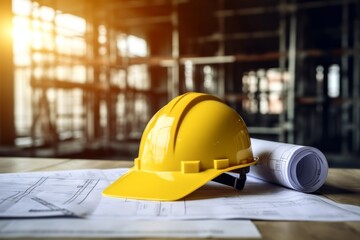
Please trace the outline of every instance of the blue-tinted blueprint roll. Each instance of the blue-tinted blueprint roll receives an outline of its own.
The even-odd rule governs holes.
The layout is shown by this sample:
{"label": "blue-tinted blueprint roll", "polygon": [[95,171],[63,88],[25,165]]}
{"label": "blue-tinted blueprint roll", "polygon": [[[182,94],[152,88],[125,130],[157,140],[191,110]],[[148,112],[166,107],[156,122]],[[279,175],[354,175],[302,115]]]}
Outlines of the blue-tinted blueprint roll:
{"label": "blue-tinted blueprint roll", "polygon": [[259,157],[258,163],[254,166],[251,166],[250,175],[264,180],[270,182],[275,183],[302,192],[314,192],[320,188],[325,183],[328,172],[328,164],[325,156],[321,151],[313,147],[276,142],[261,140],[252,138],[251,140],[253,153],[255,157]]}

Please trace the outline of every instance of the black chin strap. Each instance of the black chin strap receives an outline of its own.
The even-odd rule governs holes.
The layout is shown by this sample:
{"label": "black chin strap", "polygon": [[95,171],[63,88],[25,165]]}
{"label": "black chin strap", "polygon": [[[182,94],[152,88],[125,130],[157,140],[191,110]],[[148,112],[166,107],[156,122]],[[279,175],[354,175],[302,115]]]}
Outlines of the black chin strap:
{"label": "black chin strap", "polygon": [[250,172],[249,171],[249,167],[247,167],[238,170],[239,176],[238,178],[228,174],[224,173],[220,175],[213,179],[211,180],[231,187],[233,187],[238,190],[242,190],[244,188],[246,180],[246,173]]}

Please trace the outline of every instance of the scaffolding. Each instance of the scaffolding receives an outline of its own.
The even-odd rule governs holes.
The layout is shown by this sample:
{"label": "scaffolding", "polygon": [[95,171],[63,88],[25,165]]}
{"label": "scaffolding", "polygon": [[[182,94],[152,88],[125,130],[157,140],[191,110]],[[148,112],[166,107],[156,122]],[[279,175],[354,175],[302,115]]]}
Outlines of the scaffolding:
{"label": "scaffolding", "polygon": [[[28,106],[31,117],[21,128],[21,136],[29,137],[34,156],[39,147],[51,146],[55,156],[64,153],[63,143],[85,149],[94,147],[109,148],[127,148],[131,142],[138,143],[143,129],[152,115],[171,98],[188,91],[198,91],[212,93],[223,99],[243,117],[252,136],[274,140],[315,146],[337,156],[358,156],[360,152],[359,46],[360,42],[359,2],[351,0],[312,1],[276,0],[265,2],[220,0],[216,1],[186,0],[134,1],[136,0],[78,2],[75,7],[70,4],[55,0],[29,0],[31,10],[26,16],[32,28],[41,32],[42,40],[33,38],[29,48],[30,63],[25,66],[16,66],[24,82],[30,89],[25,90],[29,97]],[[61,25],[61,19],[70,15],[77,17],[84,30],[75,33]],[[338,86],[335,95],[328,94],[334,80]],[[44,18],[41,14],[45,8],[54,13]],[[58,41],[69,41],[68,47],[64,49]],[[324,21],[319,21],[319,14],[324,17]]]}

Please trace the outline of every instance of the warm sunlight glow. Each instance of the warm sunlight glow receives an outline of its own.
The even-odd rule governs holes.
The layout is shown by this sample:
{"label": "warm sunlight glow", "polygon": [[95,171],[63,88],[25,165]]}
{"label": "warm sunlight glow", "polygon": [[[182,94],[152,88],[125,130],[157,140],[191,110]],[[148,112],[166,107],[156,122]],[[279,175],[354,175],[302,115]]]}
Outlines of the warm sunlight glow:
{"label": "warm sunlight glow", "polygon": [[55,50],[59,53],[68,54],[74,53],[78,55],[82,55],[85,54],[85,42],[84,37],[86,29],[86,23],[84,19],[70,14],[64,14],[57,12],[52,8],[43,6],[39,7],[36,3],[32,3],[26,0],[13,1],[13,10],[15,15],[13,19],[13,36],[14,42],[15,64],[20,65],[29,64],[29,62],[18,60],[17,55],[26,53],[33,49],[40,49]]}
{"label": "warm sunlight glow", "polygon": [[146,57],[147,55],[147,44],[145,40],[136,36],[132,35],[120,34],[118,37],[117,45],[121,56],[129,56]]}
{"label": "warm sunlight glow", "polygon": [[[148,48],[147,43],[143,38],[109,28],[105,23],[94,26],[91,22],[87,23],[83,18],[49,7],[54,5],[47,1],[13,0],[13,26],[10,37],[12,33],[15,70],[15,123],[18,136],[32,136],[32,141],[38,143],[34,134],[45,140],[51,130],[43,128],[42,121],[52,121],[60,139],[70,137],[81,137],[84,131],[84,119],[87,109],[84,103],[87,89],[75,87],[93,83],[95,80],[104,84],[111,84],[116,88],[122,89],[129,88],[141,90],[151,89],[147,66],[142,64],[129,66],[128,70],[106,67],[101,64],[114,64],[123,57],[148,57]],[[139,97],[134,104],[134,113],[131,117],[131,123],[134,128],[142,129],[142,125],[148,118],[149,102],[144,98]],[[100,122],[102,127],[106,128],[108,117],[108,109],[103,101],[100,101]],[[117,112],[118,116],[124,116],[124,111],[129,111],[125,106],[127,99],[117,103]],[[127,119],[118,119],[119,128],[128,126]],[[50,125],[45,123],[45,127]]]}
{"label": "warm sunlight glow", "polygon": [[[68,64],[76,57],[86,55],[86,42],[85,37],[86,27],[86,23],[84,19],[70,14],[65,14],[50,7],[38,5],[39,3],[28,0],[13,0],[12,5],[14,17],[12,31],[15,72],[15,109],[16,129],[19,136],[24,136],[28,135],[33,123],[33,111],[32,104],[34,100],[38,98],[36,91],[31,87],[31,81],[44,79],[49,80],[63,80],[77,82],[86,82],[86,68],[83,63],[72,65]],[[48,89],[46,96],[52,107],[56,106],[58,113],[59,123],[57,127],[59,130],[64,129],[69,123],[69,118],[65,118],[69,113],[69,109],[75,109],[82,106],[74,106],[74,102],[82,100],[82,93],[78,94],[75,90],[67,93],[61,90]],[[77,113],[70,120],[74,123],[80,121],[81,113]]]}

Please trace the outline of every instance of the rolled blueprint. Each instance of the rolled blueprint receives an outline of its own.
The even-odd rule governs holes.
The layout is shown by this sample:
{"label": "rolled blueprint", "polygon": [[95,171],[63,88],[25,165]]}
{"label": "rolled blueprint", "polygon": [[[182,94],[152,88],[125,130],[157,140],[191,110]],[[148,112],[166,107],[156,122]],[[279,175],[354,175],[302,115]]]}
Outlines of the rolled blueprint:
{"label": "rolled blueprint", "polygon": [[256,139],[251,138],[252,149],[255,157],[259,157],[258,163],[254,166],[251,166],[250,175],[263,180],[274,183],[299,191],[308,193],[318,190],[325,182],[328,172],[328,164],[326,158],[322,152],[313,147],[290,144]]}

